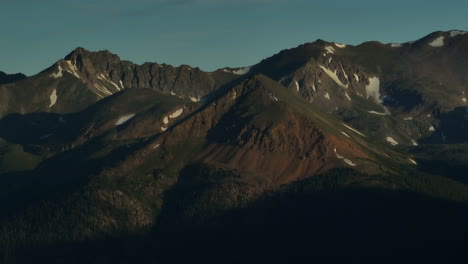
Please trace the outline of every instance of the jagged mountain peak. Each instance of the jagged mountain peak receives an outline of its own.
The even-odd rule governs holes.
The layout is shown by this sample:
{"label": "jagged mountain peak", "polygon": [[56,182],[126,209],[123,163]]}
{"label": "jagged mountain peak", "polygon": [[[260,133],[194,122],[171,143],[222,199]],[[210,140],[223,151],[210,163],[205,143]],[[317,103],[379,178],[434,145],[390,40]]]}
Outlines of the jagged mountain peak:
{"label": "jagged mountain peak", "polygon": [[100,59],[107,58],[120,61],[120,57],[116,54],[113,53],[108,50],[92,51],[90,51],[82,47],[77,47],[67,55],[63,58],[66,60],[71,60],[76,59],[79,57],[99,58]]}

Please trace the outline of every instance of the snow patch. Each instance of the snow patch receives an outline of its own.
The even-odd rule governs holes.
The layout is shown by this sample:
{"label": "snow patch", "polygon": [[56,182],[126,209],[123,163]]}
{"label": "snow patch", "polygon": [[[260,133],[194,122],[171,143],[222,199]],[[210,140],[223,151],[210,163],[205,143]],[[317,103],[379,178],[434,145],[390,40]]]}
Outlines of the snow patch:
{"label": "snow patch", "polygon": [[432,126],[430,126],[429,129],[429,131],[435,131],[435,128]]}
{"label": "snow patch", "polygon": [[181,108],[177,110],[168,116],[170,117],[168,118],[173,118],[171,119],[179,117],[183,112],[183,110],[185,109]]}
{"label": "snow patch", "polygon": [[348,85],[343,84],[339,79],[337,75],[337,71],[336,70],[333,72],[325,67],[320,65],[320,68],[333,80],[340,86],[345,89],[348,88]]}
{"label": "snow patch", "polygon": [[346,46],[346,44],[334,43],[336,47],[337,46],[339,48],[345,48]]}
{"label": "snow patch", "polygon": [[415,140],[411,140],[412,145],[414,146],[418,146],[418,144]]}
{"label": "snow patch", "polygon": [[431,46],[434,47],[440,47],[444,46],[444,41],[445,37],[443,36],[441,36],[437,38],[428,44]]}
{"label": "snow patch", "polygon": [[336,150],[336,149],[335,147],[334,151],[338,159],[343,159],[344,157],[338,154]]}
{"label": "snow patch", "polygon": [[412,164],[417,165],[417,163],[414,159],[410,158],[407,159],[412,163]]}
{"label": "snow patch", "polygon": [[349,138],[351,137],[346,133],[342,131],[341,132],[342,134]]}
{"label": "snow patch", "polygon": [[366,136],[357,130],[344,123],[341,124],[350,130],[364,137],[366,137]]}
{"label": "snow patch", "polygon": [[232,95],[232,99],[234,99],[238,96],[237,95],[236,91],[233,91]]}
{"label": "snow patch", "polygon": [[380,91],[379,93],[380,87],[380,81],[378,77],[372,77],[368,79],[370,84],[365,86],[367,98],[372,97],[378,101],[379,103],[383,103],[382,102],[380,98]]}
{"label": "snow patch", "polygon": [[329,100],[330,100],[330,96],[328,92],[323,96],[326,98]]}
{"label": "snow patch", "polygon": [[395,146],[398,145],[398,142],[391,137],[386,137],[387,143],[388,141],[391,145]]}
{"label": "snow patch", "polygon": [[299,87],[300,88],[298,83],[299,82],[295,81],[295,85],[296,91],[300,92],[299,91]]}
{"label": "snow patch", "polygon": [[348,100],[351,101],[351,99],[347,92],[345,90],[345,95]]}
{"label": "snow patch", "polygon": [[172,91],[169,93],[172,95],[176,95],[176,93]]}
{"label": "snow patch", "polygon": [[331,63],[332,59],[332,57],[330,57],[328,61],[329,65]]}
{"label": "snow patch", "polygon": [[463,103],[464,102],[467,102],[467,99],[466,98],[462,98]]}
{"label": "snow patch", "polygon": [[152,147],[153,150],[159,148],[160,146],[160,144],[157,144]]}
{"label": "snow patch", "polygon": [[372,111],[369,111],[367,112],[372,114],[385,116],[386,114],[387,113],[382,113],[371,110]]}
{"label": "snow patch", "polygon": [[250,71],[251,67],[244,67],[232,72],[233,73],[237,75],[242,75],[246,74]]}
{"label": "snow patch", "polygon": [[336,148],[334,150],[335,154],[338,159],[341,159],[347,164],[354,167],[355,166],[357,165],[355,164],[350,160],[345,158],[337,153]]}
{"label": "snow patch", "polygon": [[49,107],[52,107],[54,104],[55,106],[55,104],[57,100],[57,93],[56,89],[54,89],[51,94],[50,97],[50,103]]}
{"label": "snow patch", "polygon": [[193,102],[197,102],[201,100],[199,98],[191,97],[190,96],[190,100]]}
{"label": "snow patch", "polygon": [[463,35],[467,33],[468,33],[468,32],[456,30],[452,30],[454,31],[450,31],[450,37],[454,37],[459,35]]}
{"label": "snow patch", "polygon": [[98,84],[95,84],[95,88],[97,89],[97,93],[96,94],[102,98],[109,95],[110,95],[114,94],[111,92],[105,87]]}
{"label": "snow patch", "polygon": [[76,78],[81,79],[78,73],[78,68],[76,67],[76,63],[77,62],[73,63],[70,61],[66,61],[67,65],[70,68],[67,71],[76,77]]}
{"label": "snow patch", "polygon": [[105,81],[111,84],[115,87],[116,87],[116,88],[119,92],[121,89],[118,85],[111,80],[110,79],[109,77],[104,75],[104,74],[101,73],[98,77],[98,79]]}
{"label": "snow patch", "polygon": [[316,91],[316,87],[314,83],[312,86],[313,91],[315,92]]}
{"label": "snow patch", "polygon": [[342,63],[341,66],[343,74],[344,75],[346,80],[349,80],[349,78],[344,69]]}
{"label": "snow patch", "polygon": [[124,89],[124,86],[122,80],[119,80],[119,83],[122,89]]}
{"label": "snow patch", "polygon": [[331,46],[326,46],[325,49],[327,51],[327,55],[329,53],[334,54],[335,52],[334,48]]}
{"label": "snow patch", "polygon": [[359,82],[359,76],[358,75],[354,73],[354,76],[357,82]]}
{"label": "snow patch", "polygon": [[163,132],[167,130],[167,127],[161,127],[161,129]]}
{"label": "snow patch", "polygon": [[405,117],[404,120],[407,121],[413,120],[413,117]]}
{"label": "snow patch", "polygon": [[[168,119],[173,119],[178,117],[183,113],[184,109],[182,108],[179,109],[175,111],[176,112],[170,113],[167,117],[166,115],[163,119],[163,123],[166,125],[168,124],[170,120]],[[164,129],[163,131],[165,131]]]}
{"label": "snow patch", "polygon": [[344,162],[349,165],[354,167],[355,166],[357,165],[355,164],[350,160],[348,159],[344,159]]}
{"label": "snow patch", "polygon": [[390,44],[391,46],[391,47],[395,48],[399,48],[403,46],[402,44],[398,43],[394,43]]}
{"label": "snow patch", "polygon": [[132,114],[128,114],[119,118],[115,124],[115,126],[118,126],[123,124],[134,117],[135,115],[133,112]]}
{"label": "snow patch", "polygon": [[62,69],[60,65],[58,65],[58,70],[60,70],[56,73],[54,73],[50,74],[50,77],[56,78],[56,79],[61,77],[63,76]]}

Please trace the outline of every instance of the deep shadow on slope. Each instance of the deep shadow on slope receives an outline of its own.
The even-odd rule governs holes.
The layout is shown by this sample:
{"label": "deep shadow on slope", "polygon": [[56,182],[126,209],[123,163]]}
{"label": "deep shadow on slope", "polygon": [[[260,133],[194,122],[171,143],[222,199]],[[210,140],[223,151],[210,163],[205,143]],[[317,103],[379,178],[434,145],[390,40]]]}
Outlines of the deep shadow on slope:
{"label": "deep shadow on slope", "polygon": [[458,107],[454,109],[454,110],[440,115],[440,123],[436,131],[428,138],[421,141],[421,143],[449,144],[468,143],[468,107]]}
{"label": "deep shadow on slope", "polygon": [[260,256],[262,262],[278,260],[278,257],[304,258],[309,261],[318,260],[344,260],[350,257],[400,257],[417,256],[417,260],[429,260],[444,254],[445,261],[458,260],[464,256],[463,252],[467,242],[468,228],[466,224],[468,220],[468,204],[443,201],[422,196],[413,193],[360,188],[322,192],[309,192],[306,185],[298,186],[267,196],[248,207],[241,209],[232,209],[220,216],[207,219],[205,223],[192,224],[189,220],[184,224],[173,224],[169,221],[160,225],[152,236],[133,236],[71,244],[44,246],[17,252],[16,259],[19,263],[46,261],[50,263],[131,263],[137,262],[153,263],[159,261],[174,263],[184,263],[188,261],[224,262],[230,260],[244,261],[253,256]]}

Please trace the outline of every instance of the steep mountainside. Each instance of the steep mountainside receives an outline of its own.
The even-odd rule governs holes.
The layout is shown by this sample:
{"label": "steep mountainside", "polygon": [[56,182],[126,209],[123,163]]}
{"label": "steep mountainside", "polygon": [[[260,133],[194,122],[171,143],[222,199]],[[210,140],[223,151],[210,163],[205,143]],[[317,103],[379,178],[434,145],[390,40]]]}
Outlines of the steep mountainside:
{"label": "steep mountainside", "polygon": [[305,44],[293,49],[283,51],[255,66],[252,71],[264,73],[299,93],[310,102],[338,115],[358,128],[383,141],[390,137],[400,144],[413,145],[420,139],[430,136],[434,130],[445,135],[432,139],[438,142],[447,142],[454,138],[446,135],[454,133],[440,124],[446,122],[464,122],[464,118],[449,121],[447,115],[459,108],[466,108],[468,104],[465,94],[467,79],[465,72],[468,68],[468,55],[466,51],[468,44],[468,33],[460,31],[435,32],[415,42],[399,44],[384,44],[377,42],[368,42],[355,46],[327,42],[320,40],[313,43]]}
{"label": "steep mountainside", "polygon": [[80,47],[39,74],[0,84],[0,263],[50,262],[137,262],[213,260],[233,254],[242,260],[252,255],[267,257],[313,255],[319,257],[403,254],[431,250],[457,257],[467,243],[468,160],[467,105],[465,98],[468,64],[468,33],[460,31],[434,33],[412,43],[392,44],[369,42],[354,46],[320,40],[281,52],[247,68],[224,68],[210,73],[184,65],[177,67],[157,63],[133,64],[107,51],[91,52]]}
{"label": "steep mountainside", "polygon": [[21,81],[0,86],[0,117],[12,113],[19,113],[24,114],[34,112],[70,113],[82,110],[88,106],[106,97],[126,88],[148,88],[195,102],[200,100],[224,86],[238,76],[237,71],[221,70],[210,73],[204,72],[199,69],[184,65],[179,67],[154,63],[146,63],[142,65],[137,65],[128,61],[122,61],[118,56],[107,51],[93,52],[86,51],[82,48],[78,48],[62,59],[47,69],[36,75]]}

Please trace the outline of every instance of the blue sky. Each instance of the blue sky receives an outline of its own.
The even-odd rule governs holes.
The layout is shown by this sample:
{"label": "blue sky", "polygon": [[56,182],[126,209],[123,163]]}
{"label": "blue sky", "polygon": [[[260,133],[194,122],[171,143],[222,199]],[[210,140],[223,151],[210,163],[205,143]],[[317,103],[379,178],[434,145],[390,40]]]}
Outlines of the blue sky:
{"label": "blue sky", "polygon": [[175,65],[186,64],[209,71],[226,66],[245,66],[253,64],[284,49],[320,39],[351,44],[358,44],[368,40],[378,40],[382,42],[404,42],[420,38],[434,31],[455,29],[468,30],[468,1],[398,0],[389,1],[365,0],[344,1],[338,0],[179,0],[0,0],[0,23],[2,27],[0,42],[0,70],[9,73],[22,72],[30,76],[46,68],[78,46],[94,51],[106,49],[136,63],[155,62]]}

